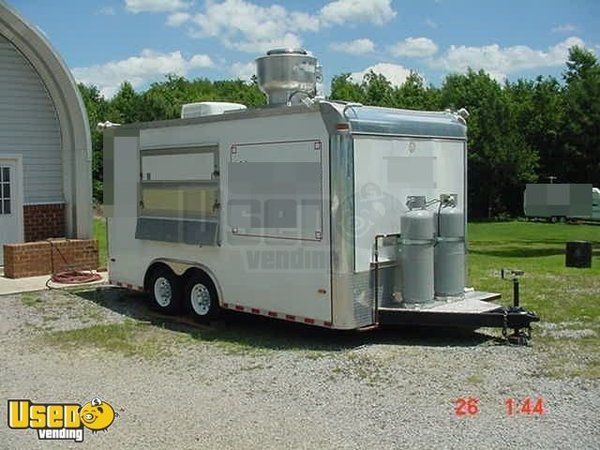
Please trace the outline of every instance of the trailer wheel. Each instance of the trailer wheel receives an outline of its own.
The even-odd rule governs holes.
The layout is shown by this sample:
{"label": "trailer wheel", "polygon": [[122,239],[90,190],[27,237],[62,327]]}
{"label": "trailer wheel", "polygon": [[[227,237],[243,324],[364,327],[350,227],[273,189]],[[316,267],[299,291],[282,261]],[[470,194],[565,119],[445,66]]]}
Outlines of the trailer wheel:
{"label": "trailer wheel", "polygon": [[209,277],[202,273],[194,271],[190,275],[185,285],[184,292],[184,304],[187,311],[199,322],[205,322],[218,317],[220,310],[217,292],[213,283]]}
{"label": "trailer wheel", "polygon": [[148,288],[152,300],[152,304],[154,308],[160,311],[171,314],[176,312],[180,309],[181,303],[181,293],[180,282],[178,278],[168,267],[162,266],[157,266],[151,273],[148,280]]}

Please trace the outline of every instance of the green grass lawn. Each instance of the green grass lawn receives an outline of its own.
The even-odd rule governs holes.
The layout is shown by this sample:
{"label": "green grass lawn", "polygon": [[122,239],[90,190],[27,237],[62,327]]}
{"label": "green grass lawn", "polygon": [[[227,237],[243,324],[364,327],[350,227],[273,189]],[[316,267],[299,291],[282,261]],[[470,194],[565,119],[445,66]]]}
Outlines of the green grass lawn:
{"label": "green grass lawn", "polygon": [[[481,290],[501,292],[505,303],[509,304],[512,297],[512,286],[510,282],[501,280],[498,273],[501,268],[521,269],[526,272],[521,281],[521,302],[524,307],[536,311],[545,321],[556,322],[578,321],[585,326],[596,326],[600,313],[600,226],[519,222],[469,223],[469,284]],[[565,242],[573,240],[581,240],[592,241],[593,249],[592,269],[565,268]]]}
{"label": "green grass lawn", "polygon": [[[501,267],[525,270],[525,274],[521,281],[521,305],[538,313],[542,321],[538,324],[534,324],[533,345],[551,357],[552,362],[541,368],[543,374],[557,378],[583,377],[596,379],[600,378],[600,226],[518,222],[500,223],[469,223],[469,284],[479,289],[503,293],[503,304],[510,304],[512,297],[512,283],[500,279],[498,271]],[[592,241],[593,249],[592,269],[565,268],[565,242],[574,240]],[[573,355],[579,355],[582,359],[577,363],[573,363]]]}
{"label": "green grass lawn", "polygon": [[93,225],[94,225],[94,236],[97,241],[98,239],[99,247],[99,252],[100,268],[107,267],[107,244],[106,223],[104,218],[95,217]]}

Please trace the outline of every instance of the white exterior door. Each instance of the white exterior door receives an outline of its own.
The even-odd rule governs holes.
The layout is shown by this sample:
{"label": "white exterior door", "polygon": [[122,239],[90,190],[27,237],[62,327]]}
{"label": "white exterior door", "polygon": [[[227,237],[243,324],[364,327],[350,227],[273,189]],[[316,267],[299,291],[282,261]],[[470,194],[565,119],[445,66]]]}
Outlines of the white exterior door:
{"label": "white exterior door", "polygon": [[19,242],[23,240],[22,208],[22,192],[21,167],[20,160],[16,158],[12,159],[0,157],[0,266],[3,265],[3,244]]}

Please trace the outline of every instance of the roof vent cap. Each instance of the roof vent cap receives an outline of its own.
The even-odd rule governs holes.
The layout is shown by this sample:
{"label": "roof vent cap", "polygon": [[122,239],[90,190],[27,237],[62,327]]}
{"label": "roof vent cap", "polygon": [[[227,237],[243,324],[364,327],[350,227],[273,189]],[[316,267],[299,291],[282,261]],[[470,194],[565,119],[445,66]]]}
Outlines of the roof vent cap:
{"label": "roof vent cap", "polygon": [[268,51],[266,55],[256,59],[258,84],[261,91],[267,95],[269,105],[293,105],[300,104],[307,98],[313,98],[319,94],[319,86],[322,81],[321,67],[317,59],[304,49],[298,48],[276,48]]}

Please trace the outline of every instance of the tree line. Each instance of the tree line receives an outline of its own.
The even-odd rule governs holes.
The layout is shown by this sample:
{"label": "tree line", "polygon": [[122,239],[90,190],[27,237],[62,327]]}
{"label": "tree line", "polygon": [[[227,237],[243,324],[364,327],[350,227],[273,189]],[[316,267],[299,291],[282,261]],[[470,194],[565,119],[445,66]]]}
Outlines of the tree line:
{"label": "tree line", "polygon": [[[412,73],[401,86],[395,86],[381,74],[368,73],[361,82],[353,81],[348,73],[332,78],[330,99],[353,101],[369,105],[420,110],[438,110],[467,108],[471,115],[468,120],[468,140],[469,213],[471,218],[509,217],[522,215],[523,191],[527,182],[547,182],[550,177],[556,177],[557,182],[586,183],[600,184],[600,65],[595,54],[586,49],[572,47],[561,78],[539,76],[533,80],[520,79],[516,81],[500,83],[483,71],[470,70],[465,74],[449,74],[440,86],[426,85],[418,73]],[[243,103],[251,108],[265,105],[265,98],[258,88],[255,78],[250,84],[240,80],[211,81],[207,79],[190,80],[169,74],[165,80],[151,84],[144,92],[136,92],[128,81],[123,83],[113,99],[105,99],[95,86],[79,85],[88,113],[91,127],[100,122],[126,123],[178,118],[182,104],[200,101],[226,101]],[[92,129],[94,197],[98,202],[102,202],[102,133]]]}

